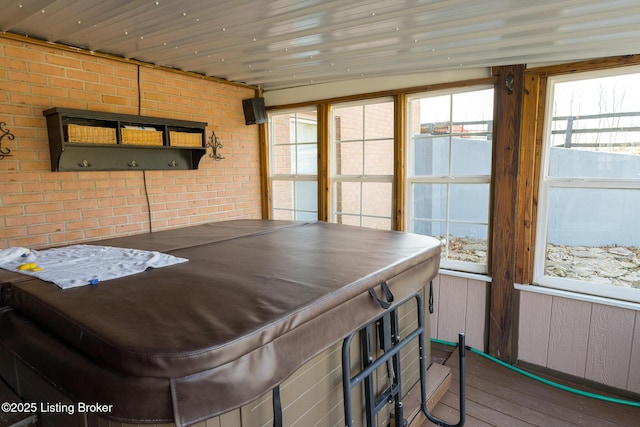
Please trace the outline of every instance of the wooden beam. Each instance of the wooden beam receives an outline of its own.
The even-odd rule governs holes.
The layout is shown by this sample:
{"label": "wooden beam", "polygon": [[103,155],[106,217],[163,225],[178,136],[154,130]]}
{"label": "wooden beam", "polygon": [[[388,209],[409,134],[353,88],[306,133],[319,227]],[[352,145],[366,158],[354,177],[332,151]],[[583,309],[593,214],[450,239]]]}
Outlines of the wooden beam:
{"label": "wooden beam", "polygon": [[259,140],[259,156],[260,172],[261,194],[261,205],[262,219],[271,219],[271,191],[270,184],[269,151],[268,124],[259,124],[258,134]]}
{"label": "wooden beam", "polygon": [[331,156],[330,149],[331,145],[330,136],[330,115],[331,113],[329,104],[325,103],[317,105],[318,141],[317,139],[318,164],[318,220],[322,221],[329,222],[330,218],[330,163]]}
{"label": "wooden beam", "polygon": [[[258,125],[259,162],[261,191],[261,209],[262,219],[271,219],[272,202],[271,198],[270,175],[270,156],[269,133],[268,123]],[[263,94],[262,89],[258,88],[255,91],[255,97],[262,97]]]}
{"label": "wooden beam", "polygon": [[494,143],[492,161],[492,222],[490,271],[492,277],[489,314],[489,353],[498,358],[508,362],[515,362],[517,355],[517,326],[518,312],[517,295],[514,287],[516,267],[516,244],[518,185],[523,92],[524,84],[524,65],[497,67],[498,81],[495,92]]}
{"label": "wooden beam", "polygon": [[392,216],[392,229],[400,231],[405,231],[405,199],[406,169],[405,165],[406,159],[406,151],[406,94],[397,94],[394,97],[394,169],[393,192],[393,202],[394,212]]}

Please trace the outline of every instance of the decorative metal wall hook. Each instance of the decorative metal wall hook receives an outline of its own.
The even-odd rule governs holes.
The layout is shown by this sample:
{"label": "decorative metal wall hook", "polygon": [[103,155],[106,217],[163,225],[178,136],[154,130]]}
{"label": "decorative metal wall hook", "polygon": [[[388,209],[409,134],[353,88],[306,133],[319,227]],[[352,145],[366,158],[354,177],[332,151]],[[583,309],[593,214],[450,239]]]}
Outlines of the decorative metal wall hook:
{"label": "decorative metal wall hook", "polygon": [[505,84],[509,94],[512,94],[514,90],[514,83],[515,81],[514,76],[511,72],[506,78]]}
{"label": "decorative metal wall hook", "polygon": [[224,148],[223,147],[223,145],[215,133],[215,131],[212,131],[212,133],[207,143],[207,147],[212,147],[212,152],[208,155],[213,158],[217,161],[224,159],[222,155],[218,153],[218,149]]}
{"label": "decorative metal wall hook", "polygon": [[8,129],[4,129],[3,126],[7,126],[5,122],[0,122],[0,160],[4,159],[6,157],[12,156],[12,154],[10,154],[11,150],[10,149],[6,147],[2,147],[2,141],[5,137],[9,140],[13,140],[16,138],[15,137]]}

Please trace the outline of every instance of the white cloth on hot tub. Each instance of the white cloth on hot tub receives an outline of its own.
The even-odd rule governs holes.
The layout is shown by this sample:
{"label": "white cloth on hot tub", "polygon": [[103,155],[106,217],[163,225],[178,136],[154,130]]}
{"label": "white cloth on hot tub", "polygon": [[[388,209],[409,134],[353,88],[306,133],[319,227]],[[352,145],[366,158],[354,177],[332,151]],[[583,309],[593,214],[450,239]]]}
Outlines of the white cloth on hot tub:
{"label": "white cloth on hot tub", "polygon": [[[135,274],[142,272],[151,267],[158,268],[188,261],[187,259],[173,256],[155,251],[148,251],[126,248],[90,245],[72,245],[69,246],[39,251],[20,247],[16,247],[0,250],[0,268],[36,277],[42,280],[51,282],[64,289],[99,283],[108,280]],[[19,265],[35,263],[41,271],[23,270],[17,270]]]}

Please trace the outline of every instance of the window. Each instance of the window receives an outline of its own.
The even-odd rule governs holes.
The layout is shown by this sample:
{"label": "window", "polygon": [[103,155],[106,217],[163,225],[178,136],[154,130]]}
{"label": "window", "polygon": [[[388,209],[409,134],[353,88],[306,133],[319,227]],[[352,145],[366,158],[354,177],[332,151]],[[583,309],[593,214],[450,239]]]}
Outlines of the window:
{"label": "window", "polygon": [[332,154],[333,158],[332,197],[332,222],[383,229],[391,229],[392,207],[392,185],[394,170],[394,104],[392,100],[377,100],[364,103],[336,105],[332,110],[333,135]]}
{"label": "window", "polygon": [[539,196],[539,204],[534,271],[534,282],[541,285],[582,293],[640,302],[640,67],[629,68],[549,78],[545,124],[545,135]]}
{"label": "window", "polygon": [[488,234],[492,144],[493,88],[479,88],[471,91],[424,94],[413,96],[408,99],[407,166],[406,211],[408,216],[407,231],[433,236],[441,240],[443,247],[441,264],[443,268],[479,273],[487,273]]}
{"label": "window", "polygon": [[272,218],[276,219],[297,220],[318,220],[317,163],[317,114],[314,108],[307,110],[269,114],[271,161]]}

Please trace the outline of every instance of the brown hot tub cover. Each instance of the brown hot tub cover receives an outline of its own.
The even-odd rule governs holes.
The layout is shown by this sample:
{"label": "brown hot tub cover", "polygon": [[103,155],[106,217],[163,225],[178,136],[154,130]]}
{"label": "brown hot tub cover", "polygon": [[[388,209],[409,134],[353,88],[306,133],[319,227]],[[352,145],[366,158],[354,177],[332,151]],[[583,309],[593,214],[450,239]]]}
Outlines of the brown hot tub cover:
{"label": "brown hot tub cover", "polygon": [[246,404],[283,381],[303,363],[384,312],[367,291],[387,282],[398,304],[421,289],[438,273],[440,242],[427,236],[323,223],[305,223],[278,221],[244,220],[210,224],[103,241],[98,244],[158,251],[189,259],[188,262],[90,286],[65,290],[40,280],[4,273],[0,276],[2,303],[7,306],[0,314],[0,344],[75,400],[114,404],[108,418],[128,422],[157,422],[174,421],[179,425],[189,425]]}

